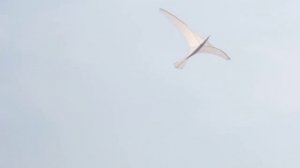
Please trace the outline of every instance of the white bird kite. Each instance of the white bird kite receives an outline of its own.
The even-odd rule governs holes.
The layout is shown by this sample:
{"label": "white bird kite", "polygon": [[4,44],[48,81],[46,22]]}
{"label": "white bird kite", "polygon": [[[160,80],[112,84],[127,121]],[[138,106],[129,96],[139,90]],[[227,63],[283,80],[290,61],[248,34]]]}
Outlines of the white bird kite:
{"label": "white bird kite", "polygon": [[209,36],[207,38],[203,38],[199,36],[199,35],[195,33],[182,21],[174,15],[167,11],[161,8],[160,7],[160,11],[166,15],[175,25],[183,34],[188,43],[190,49],[188,53],[188,56],[181,60],[175,63],[175,67],[179,69],[182,69],[189,58],[190,58],[194,55],[201,52],[213,54],[221,57],[226,60],[230,60],[230,57],[223,51],[215,47],[208,42]]}

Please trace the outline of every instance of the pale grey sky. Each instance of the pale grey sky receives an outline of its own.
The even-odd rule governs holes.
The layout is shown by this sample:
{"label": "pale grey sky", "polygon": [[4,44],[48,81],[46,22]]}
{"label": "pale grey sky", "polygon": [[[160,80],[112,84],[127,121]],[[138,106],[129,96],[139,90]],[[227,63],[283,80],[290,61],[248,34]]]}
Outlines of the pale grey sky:
{"label": "pale grey sky", "polygon": [[[76,168],[89,167],[112,168],[252,168],[300,168],[300,138],[299,134],[300,124],[300,50],[298,44],[300,37],[300,2],[296,0],[251,0],[168,1],[154,0],[145,2],[134,0],[121,1],[77,0],[26,0],[0,0],[0,168]],[[196,55],[182,71],[175,69],[173,63],[186,54],[188,48],[182,36],[170,22],[157,10],[161,7],[168,10],[184,20],[193,30],[206,36],[211,35],[210,41],[230,55],[232,61],[225,61],[211,55]]]}

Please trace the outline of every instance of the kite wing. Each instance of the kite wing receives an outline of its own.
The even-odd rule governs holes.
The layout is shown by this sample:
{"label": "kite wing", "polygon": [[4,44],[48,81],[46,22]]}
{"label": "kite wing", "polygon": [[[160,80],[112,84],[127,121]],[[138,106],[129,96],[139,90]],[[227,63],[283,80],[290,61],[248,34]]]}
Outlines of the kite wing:
{"label": "kite wing", "polygon": [[202,38],[196,34],[182,21],[174,15],[167,11],[161,8],[160,7],[160,11],[166,15],[175,25],[183,34],[184,37],[187,41],[190,48],[194,47],[199,46],[200,43],[204,41],[204,38]]}
{"label": "kite wing", "polygon": [[212,46],[203,46],[203,48],[201,48],[200,52],[213,54],[219,56],[224,59],[226,60],[230,60],[230,57],[223,51],[222,50]]}

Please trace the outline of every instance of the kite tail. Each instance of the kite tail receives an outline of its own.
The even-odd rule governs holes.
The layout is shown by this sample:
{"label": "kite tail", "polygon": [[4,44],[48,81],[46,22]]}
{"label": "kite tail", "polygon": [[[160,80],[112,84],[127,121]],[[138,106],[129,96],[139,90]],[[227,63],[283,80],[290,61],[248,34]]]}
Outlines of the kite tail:
{"label": "kite tail", "polygon": [[185,66],[187,59],[185,59],[181,61],[175,63],[175,67],[178,69],[183,69],[184,65]]}

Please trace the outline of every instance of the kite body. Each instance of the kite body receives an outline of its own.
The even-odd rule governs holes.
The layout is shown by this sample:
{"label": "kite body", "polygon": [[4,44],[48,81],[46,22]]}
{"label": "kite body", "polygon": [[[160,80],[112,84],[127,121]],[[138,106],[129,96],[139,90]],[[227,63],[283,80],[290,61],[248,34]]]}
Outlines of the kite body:
{"label": "kite body", "polygon": [[211,44],[208,41],[209,37],[205,38],[203,38],[197,34],[192,31],[186,24],[174,15],[169,12],[165,10],[160,8],[160,11],[166,15],[175,25],[182,33],[187,42],[190,49],[188,55],[183,59],[182,60],[175,63],[175,67],[179,69],[182,69],[186,63],[189,58],[198,53],[208,53],[216,55],[226,60],[230,60],[230,57],[223,51],[215,47]]}

